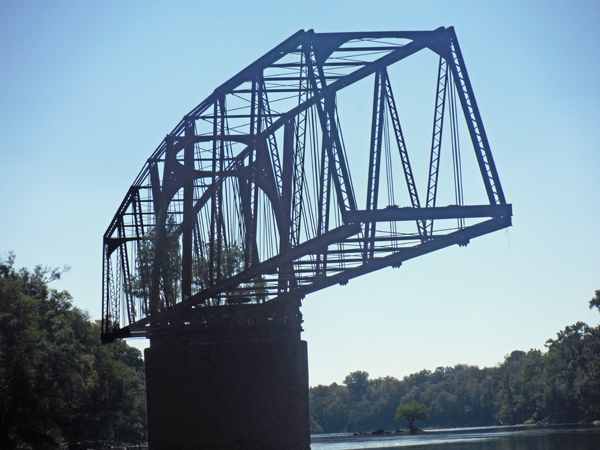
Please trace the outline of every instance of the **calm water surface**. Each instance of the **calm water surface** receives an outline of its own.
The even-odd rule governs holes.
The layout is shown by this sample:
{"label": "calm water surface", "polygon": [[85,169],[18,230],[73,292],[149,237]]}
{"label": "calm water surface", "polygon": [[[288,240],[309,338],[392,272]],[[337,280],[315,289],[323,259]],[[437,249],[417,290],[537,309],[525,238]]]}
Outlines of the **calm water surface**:
{"label": "calm water surface", "polygon": [[409,447],[416,450],[560,450],[600,450],[600,427],[582,426],[521,426],[519,427],[501,427],[469,428],[446,430],[431,430],[413,436],[407,435],[365,436],[355,436],[343,433],[312,435],[311,450],[345,450],[368,449],[395,449],[399,447]]}

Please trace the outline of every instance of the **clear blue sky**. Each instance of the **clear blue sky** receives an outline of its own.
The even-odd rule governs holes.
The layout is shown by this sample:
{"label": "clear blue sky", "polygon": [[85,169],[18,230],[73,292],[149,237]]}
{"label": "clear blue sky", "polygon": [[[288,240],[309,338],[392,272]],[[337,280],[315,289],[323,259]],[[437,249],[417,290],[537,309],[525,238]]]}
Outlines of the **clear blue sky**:
{"label": "clear blue sky", "polygon": [[425,29],[455,26],[508,202],[514,204],[514,227],[474,240],[467,248],[449,248],[406,263],[399,269],[385,270],[309,296],[304,300],[304,337],[309,343],[310,385],[340,381],[352,370],[366,370],[374,377],[390,375],[400,377],[419,370],[458,364],[493,366],[512,350],[539,348],[559,330],[580,320],[596,326],[600,316],[588,309],[588,302],[600,285],[600,177],[600,4],[597,0],[563,1],[312,1],[207,2],[195,1],[32,1],[0,0],[0,254],[15,250],[19,266],[71,264],[73,270],[55,286],[72,292],[75,304],[96,319],[100,317],[102,235],[145,160],[180,119],[222,83],[300,28],[318,32]]}

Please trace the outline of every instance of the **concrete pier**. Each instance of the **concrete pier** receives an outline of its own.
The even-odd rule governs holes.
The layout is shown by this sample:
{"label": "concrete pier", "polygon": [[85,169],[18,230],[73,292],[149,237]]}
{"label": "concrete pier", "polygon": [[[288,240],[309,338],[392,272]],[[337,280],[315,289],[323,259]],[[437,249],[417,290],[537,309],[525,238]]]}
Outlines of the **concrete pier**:
{"label": "concrete pier", "polygon": [[301,320],[298,303],[277,300],[258,305],[219,306],[189,310],[184,319],[152,324],[151,345],[145,352],[149,445],[149,450],[195,449],[214,450],[220,449],[310,450],[310,428],[308,402],[308,378],[307,345],[300,337]]}

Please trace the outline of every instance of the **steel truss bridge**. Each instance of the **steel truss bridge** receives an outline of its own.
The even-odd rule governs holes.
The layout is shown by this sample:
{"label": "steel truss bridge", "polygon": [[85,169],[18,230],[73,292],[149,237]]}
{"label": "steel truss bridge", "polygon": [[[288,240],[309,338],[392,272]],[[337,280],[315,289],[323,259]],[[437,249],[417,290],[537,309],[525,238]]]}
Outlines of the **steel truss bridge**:
{"label": "steel truss bridge", "polygon": [[[103,341],[130,336],[148,336],[154,324],[204,327],[257,303],[270,310],[266,320],[298,320],[281,304],[297,304],[304,295],[389,266],[398,267],[405,261],[455,244],[465,245],[473,238],[511,226],[512,209],[506,202],[454,28],[441,28],[431,31],[320,33],[300,30],[225,83],[187,114],[150,156],[117,210],[104,236],[102,323]],[[430,97],[412,106],[412,83],[406,81],[407,70],[420,66],[424,53],[432,64]],[[430,105],[430,124],[410,132],[400,121],[411,123],[422,105]],[[247,313],[243,321],[262,320]],[[463,187],[463,178],[479,183]],[[467,203],[465,196],[482,200]],[[417,142],[413,148],[405,135]]]}

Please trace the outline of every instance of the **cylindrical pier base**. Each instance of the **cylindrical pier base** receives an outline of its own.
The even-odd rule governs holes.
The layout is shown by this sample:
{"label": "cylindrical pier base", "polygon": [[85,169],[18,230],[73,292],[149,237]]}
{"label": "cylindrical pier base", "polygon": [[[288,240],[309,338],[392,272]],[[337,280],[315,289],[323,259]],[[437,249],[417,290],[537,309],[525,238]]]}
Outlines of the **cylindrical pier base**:
{"label": "cylindrical pier base", "polygon": [[[272,314],[273,307],[260,309],[261,305],[244,305],[218,311],[226,313],[211,316],[215,326],[209,327],[205,316],[201,321],[203,325],[195,330],[191,324],[175,333],[165,333],[164,328],[151,336],[151,348],[145,350],[149,450],[195,449],[212,450],[222,449],[310,450],[310,428],[308,402],[308,370],[306,342],[301,340],[299,331],[285,318],[281,318],[286,324],[277,320],[278,314]],[[266,311],[265,321],[257,320],[257,310],[260,315]],[[251,311],[252,319],[248,320],[247,311]]]}

